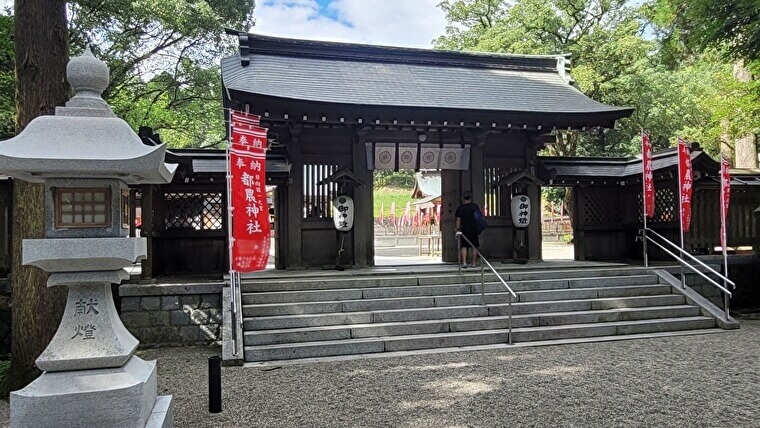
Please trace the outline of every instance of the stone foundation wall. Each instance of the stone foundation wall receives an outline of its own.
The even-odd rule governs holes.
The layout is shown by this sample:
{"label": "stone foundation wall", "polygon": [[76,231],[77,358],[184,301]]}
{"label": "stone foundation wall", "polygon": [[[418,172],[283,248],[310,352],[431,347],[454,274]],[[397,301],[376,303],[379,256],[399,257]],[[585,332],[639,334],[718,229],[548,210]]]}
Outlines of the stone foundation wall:
{"label": "stone foundation wall", "polygon": [[121,303],[121,319],[129,331],[144,345],[155,346],[200,345],[216,343],[221,341],[222,310],[221,293],[222,283],[205,283],[203,284],[156,284],[148,285],[128,284],[120,287],[119,292]]}

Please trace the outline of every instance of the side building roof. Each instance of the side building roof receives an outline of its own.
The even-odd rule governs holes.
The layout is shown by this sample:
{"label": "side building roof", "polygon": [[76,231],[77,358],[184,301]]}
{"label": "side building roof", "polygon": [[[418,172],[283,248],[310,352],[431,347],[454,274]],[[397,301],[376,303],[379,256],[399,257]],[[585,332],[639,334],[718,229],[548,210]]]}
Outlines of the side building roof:
{"label": "side building roof", "polygon": [[[624,183],[640,182],[642,173],[642,161],[640,156],[630,158],[568,157],[539,156],[539,162],[551,178],[553,184],[599,183],[608,182],[612,184],[620,182]],[[717,180],[720,170],[720,164],[695,145],[691,151],[691,160],[695,171],[699,171],[702,176]],[[654,153],[652,161],[655,178],[664,177],[669,174],[678,166],[678,154],[676,148],[669,148]],[[731,169],[732,183],[739,185],[760,185],[760,171],[739,169]]]}

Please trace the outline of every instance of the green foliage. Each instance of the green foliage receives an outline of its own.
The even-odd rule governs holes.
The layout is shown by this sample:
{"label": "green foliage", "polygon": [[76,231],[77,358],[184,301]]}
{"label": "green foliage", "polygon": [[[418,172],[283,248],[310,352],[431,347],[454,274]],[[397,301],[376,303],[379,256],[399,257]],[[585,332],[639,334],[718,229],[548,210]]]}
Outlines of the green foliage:
{"label": "green foliage", "polygon": [[[152,127],[171,147],[206,147],[221,145],[225,136],[221,98],[221,83],[218,62],[221,56],[233,52],[236,41],[224,35],[224,28],[247,28],[251,26],[254,0],[144,0],[78,0],[69,2],[69,24],[72,55],[78,55],[86,45],[91,45],[95,54],[110,67],[110,83],[103,95],[118,116],[123,117],[136,130],[142,126]],[[13,136],[14,96],[12,18],[0,15],[0,122],[0,138]]]}
{"label": "green foliage", "polygon": [[391,171],[393,170],[375,170],[373,175],[374,179],[373,188],[378,189],[386,187],[390,187],[401,188],[405,187],[409,189],[408,192],[410,195],[415,183],[415,172],[411,170]]}
{"label": "green foliage", "polygon": [[224,137],[223,117],[218,59],[233,50],[231,38],[224,36],[224,28],[247,28],[251,26],[254,0],[123,0],[78,0],[70,3],[71,44],[75,54],[87,44],[94,45],[96,55],[108,63],[111,70],[111,83],[103,96],[113,105],[116,114],[123,117],[136,129],[147,125],[162,134],[163,141],[174,147],[201,147],[219,145]]}
{"label": "green foliage", "polygon": [[374,218],[379,218],[382,207],[386,219],[390,217],[392,204],[395,202],[395,209],[396,218],[401,217],[404,213],[405,208],[407,203],[412,201],[411,194],[411,188],[387,187],[380,188],[375,188],[373,195],[374,205],[373,209],[374,213]]}
{"label": "green foliage", "polygon": [[541,196],[542,203],[544,204],[543,211],[546,212],[550,212],[551,208],[550,207],[553,202],[557,210],[565,200],[567,195],[567,188],[561,187],[542,187],[541,190],[542,195]]}
{"label": "green foliage", "polygon": [[[711,155],[718,155],[721,144],[749,134],[760,134],[760,87],[757,80],[741,81],[734,77],[734,62],[726,60],[726,53],[753,59],[760,55],[760,46],[754,49],[754,56],[748,53],[746,46],[760,42],[760,31],[747,32],[760,24],[760,4],[755,0],[653,0],[639,7],[624,0],[446,0],[439,5],[447,14],[449,22],[446,33],[435,41],[436,48],[523,54],[572,54],[573,76],[579,89],[594,99],[608,104],[635,107],[633,116],[619,121],[615,129],[603,130],[557,132],[556,143],[547,148],[547,154],[563,156],[628,156],[640,153],[640,133],[643,128],[651,134],[655,149],[671,147],[678,136],[700,142]],[[748,63],[749,69],[760,73],[760,61]],[[735,12],[727,13],[729,4]],[[732,31],[725,27],[733,22]],[[704,22],[702,28],[694,22]]]}
{"label": "green foliage", "polygon": [[655,28],[665,42],[667,52],[675,58],[679,54],[684,55],[702,51],[709,47],[723,47],[730,58],[751,61],[760,60],[760,2],[756,0],[651,0],[646,4],[645,8]]}
{"label": "green foliage", "polygon": [[15,123],[15,79],[14,64],[15,64],[13,40],[13,17],[0,14],[0,140],[12,137],[14,135]]}

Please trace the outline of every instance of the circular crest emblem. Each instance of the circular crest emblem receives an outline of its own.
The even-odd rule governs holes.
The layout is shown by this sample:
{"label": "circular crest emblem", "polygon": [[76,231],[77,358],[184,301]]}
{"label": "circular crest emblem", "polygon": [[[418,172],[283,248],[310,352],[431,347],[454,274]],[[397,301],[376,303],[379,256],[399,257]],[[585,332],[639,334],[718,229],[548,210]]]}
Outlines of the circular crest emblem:
{"label": "circular crest emblem", "polygon": [[391,160],[391,155],[390,151],[385,150],[385,151],[380,152],[379,156],[379,160],[382,164],[386,164],[390,162]]}
{"label": "circular crest emblem", "polygon": [[444,161],[448,164],[454,164],[457,160],[457,156],[456,154],[452,152],[447,152],[444,158]]}
{"label": "circular crest emblem", "polygon": [[400,158],[403,163],[408,163],[412,162],[413,158],[413,152],[408,150],[403,152],[402,153]]}
{"label": "circular crest emblem", "polygon": [[428,152],[424,152],[422,156],[422,160],[426,163],[431,163],[435,160],[435,156],[434,152],[430,151],[426,151]]}

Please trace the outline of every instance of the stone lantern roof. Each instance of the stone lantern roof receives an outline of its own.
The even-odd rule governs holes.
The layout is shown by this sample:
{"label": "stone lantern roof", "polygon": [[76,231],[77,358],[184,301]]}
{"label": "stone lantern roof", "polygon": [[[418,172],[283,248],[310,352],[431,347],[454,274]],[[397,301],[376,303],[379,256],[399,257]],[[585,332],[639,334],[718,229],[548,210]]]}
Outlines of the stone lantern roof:
{"label": "stone lantern roof", "polygon": [[0,142],[0,172],[25,181],[41,183],[50,178],[114,178],[129,184],[160,184],[170,182],[178,165],[164,163],[166,145],[146,146],[126,122],[115,116],[101,95],[109,83],[108,69],[105,63],[94,57],[88,46],[82,56],[71,59],[67,67],[67,79],[77,94],[62,107],[57,107],[55,115],[40,116],[31,121],[25,129],[16,137]]}

